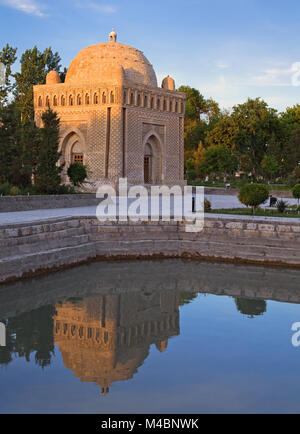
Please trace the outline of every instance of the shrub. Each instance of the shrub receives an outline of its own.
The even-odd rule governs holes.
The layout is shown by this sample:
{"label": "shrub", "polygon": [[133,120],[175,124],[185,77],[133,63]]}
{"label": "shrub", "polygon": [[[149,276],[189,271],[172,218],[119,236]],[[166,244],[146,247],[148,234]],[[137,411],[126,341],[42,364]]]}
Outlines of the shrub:
{"label": "shrub", "polygon": [[189,170],[187,172],[188,179],[193,181],[194,180],[196,179],[197,175],[196,171],[193,169]]}
{"label": "shrub", "polygon": [[3,196],[11,194],[10,193],[11,185],[7,182],[3,184],[0,184],[0,196],[3,195]]}
{"label": "shrub", "polygon": [[265,202],[269,197],[269,192],[268,188],[264,185],[260,184],[248,184],[246,185],[241,187],[240,192],[238,197],[241,203],[242,203],[247,206],[251,206],[253,210],[253,212],[257,207]]}
{"label": "shrub", "polygon": [[20,191],[18,187],[14,186],[12,187],[11,187],[10,191],[10,195],[12,196],[16,196],[20,195]]}
{"label": "shrub", "polygon": [[293,193],[294,198],[298,199],[298,203],[299,205],[300,193],[300,184],[296,184],[293,188],[292,191],[292,195]]}
{"label": "shrub", "polygon": [[211,202],[207,199],[204,199],[204,212],[210,212],[212,208],[211,206]]}
{"label": "shrub", "polygon": [[66,185],[60,185],[57,192],[58,195],[70,194],[74,194],[75,193],[74,188],[74,187]]}
{"label": "shrub", "polygon": [[280,200],[277,204],[277,208],[278,212],[283,213],[284,213],[287,208],[289,204],[285,201],[284,200]]}
{"label": "shrub", "polygon": [[87,176],[87,172],[85,166],[81,164],[77,163],[72,163],[69,167],[67,173],[71,181],[74,186],[77,186],[83,183]]}

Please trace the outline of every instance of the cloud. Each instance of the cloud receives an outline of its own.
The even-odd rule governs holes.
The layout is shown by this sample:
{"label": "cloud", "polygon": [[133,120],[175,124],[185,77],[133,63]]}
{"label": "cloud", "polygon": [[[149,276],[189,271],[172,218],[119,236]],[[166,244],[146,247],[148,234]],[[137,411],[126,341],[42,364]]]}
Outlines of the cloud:
{"label": "cloud", "polygon": [[225,62],[220,61],[216,63],[217,68],[221,69],[225,69],[229,68],[229,65]]}
{"label": "cloud", "polygon": [[88,8],[100,13],[107,14],[113,14],[117,12],[117,8],[114,6],[107,4],[91,2],[92,1],[83,2],[79,1],[81,2],[77,2],[77,7],[84,8]]}
{"label": "cloud", "polygon": [[276,69],[277,68],[269,69],[265,70],[261,75],[253,76],[250,85],[261,86],[281,86],[279,87],[288,86],[292,86],[292,75],[296,72],[292,65],[290,68]]}
{"label": "cloud", "polygon": [[15,9],[28,14],[35,15],[41,17],[46,16],[43,12],[44,6],[39,4],[34,0],[0,0],[0,4],[1,3],[7,6]]}

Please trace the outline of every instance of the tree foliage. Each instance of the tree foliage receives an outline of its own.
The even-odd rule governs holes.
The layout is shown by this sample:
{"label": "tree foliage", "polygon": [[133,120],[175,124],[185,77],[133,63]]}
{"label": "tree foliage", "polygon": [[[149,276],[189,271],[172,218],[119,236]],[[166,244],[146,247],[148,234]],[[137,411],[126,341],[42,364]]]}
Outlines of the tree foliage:
{"label": "tree foliage", "polygon": [[25,51],[20,60],[21,66],[21,72],[19,72],[14,75],[15,81],[15,96],[21,115],[22,124],[33,120],[34,115],[33,96],[33,85],[45,84],[47,73],[53,70],[60,72],[60,63],[61,59],[58,53],[53,53],[51,47],[47,48],[42,52],[36,46],[32,49],[29,49]]}
{"label": "tree foliage", "polygon": [[238,159],[234,152],[226,147],[221,145],[208,147],[204,152],[203,159],[199,166],[199,170],[207,174],[213,173],[219,176],[222,176],[226,178],[229,174],[232,174],[237,171],[238,167]]}
{"label": "tree foliage", "polygon": [[17,48],[14,48],[6,44],[7,45],[1,49],[0,54],[0,63],[4,64],[5,70],[5,84],[1,86],[0,87],[0,106],[6,103],[7,103],[9,94],[11,91],[13,86],[11,81],[12,75],[12,66],[15,62],[17,59],[16,52],[17,54]]}
{"label": "tree foliage", "polygon": [[292,195],[293,193],[294,198],[298,199],[298,203],[299,203],[300,195],[300,184],[296,184],[293,188],[292,191]]}
{"label": "tree foliage", "polygon": [[251,206],[254,209],[265,202],[269,197],[269,192],[268,188],[264,185],[260,184],[248,184],[241,187],[240,192],[238,197],[241,203],[242,203],[247,206]]}
{"label": "tree foliage", "polygon": [[49,194],[53,194],[58,192],[61,181],[60,174],[62,167],[57,164],[61,155],[58,151],[59,141],[59,120],[56,113],[49,109],[43,113],[42,120],[44,125],[41,131],[41,137],[35,183],[38,190],[42,193]]}
{"label": "tree foliage", "polygon": [[87,177],[87,171],[84,165],[77,163],[72,163],[69,167],[67,171],[68,176],[74,186],[78,186],[82,184]]}

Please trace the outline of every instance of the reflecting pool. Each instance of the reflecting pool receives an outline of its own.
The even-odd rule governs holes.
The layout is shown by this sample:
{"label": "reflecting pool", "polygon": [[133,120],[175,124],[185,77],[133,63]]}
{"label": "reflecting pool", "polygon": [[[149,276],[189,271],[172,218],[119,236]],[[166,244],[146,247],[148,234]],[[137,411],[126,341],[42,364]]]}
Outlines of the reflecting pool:
{"label": "reflecting pool", "polygon": [[179,260],[157,260],[153,261],[126,261],[93,263],[37,278],[0,286],[0,321],[6,325],[6,347],[0,347],[0,413],[258,413],[300,413],[300,347],[292,345],[292,325],[300,320],[300,270],[271,268]]}

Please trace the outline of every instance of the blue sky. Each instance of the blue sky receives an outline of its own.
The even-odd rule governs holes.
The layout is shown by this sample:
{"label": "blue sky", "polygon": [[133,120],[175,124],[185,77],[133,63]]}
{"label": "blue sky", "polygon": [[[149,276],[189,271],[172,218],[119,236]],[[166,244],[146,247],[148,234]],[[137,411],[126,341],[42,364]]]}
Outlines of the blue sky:
{"label": "blue sky", "polygon": [[68,66],[73,57],[86,46],[107,40],[112,27],[118,32],[118,41],[141,49],[155,68],[159,82],[168,74],[175,78],[177,86],[185,84],[198,88],[205,97],[213,97],[224,109],[243,102],[249,97],[262,97],[272,106],[280,110],[300,102],[300,88],[292,85],[293,70],[292,65],[300,61],[300,33],[299,29],[300,9],[300,2],[295,0],[205,0],[52,0],[0,0],[0,47],[7,43],[19,47],[19,54],[36,44],[41,50],[48,46],[59,52],[63,60],[63,65]]}

